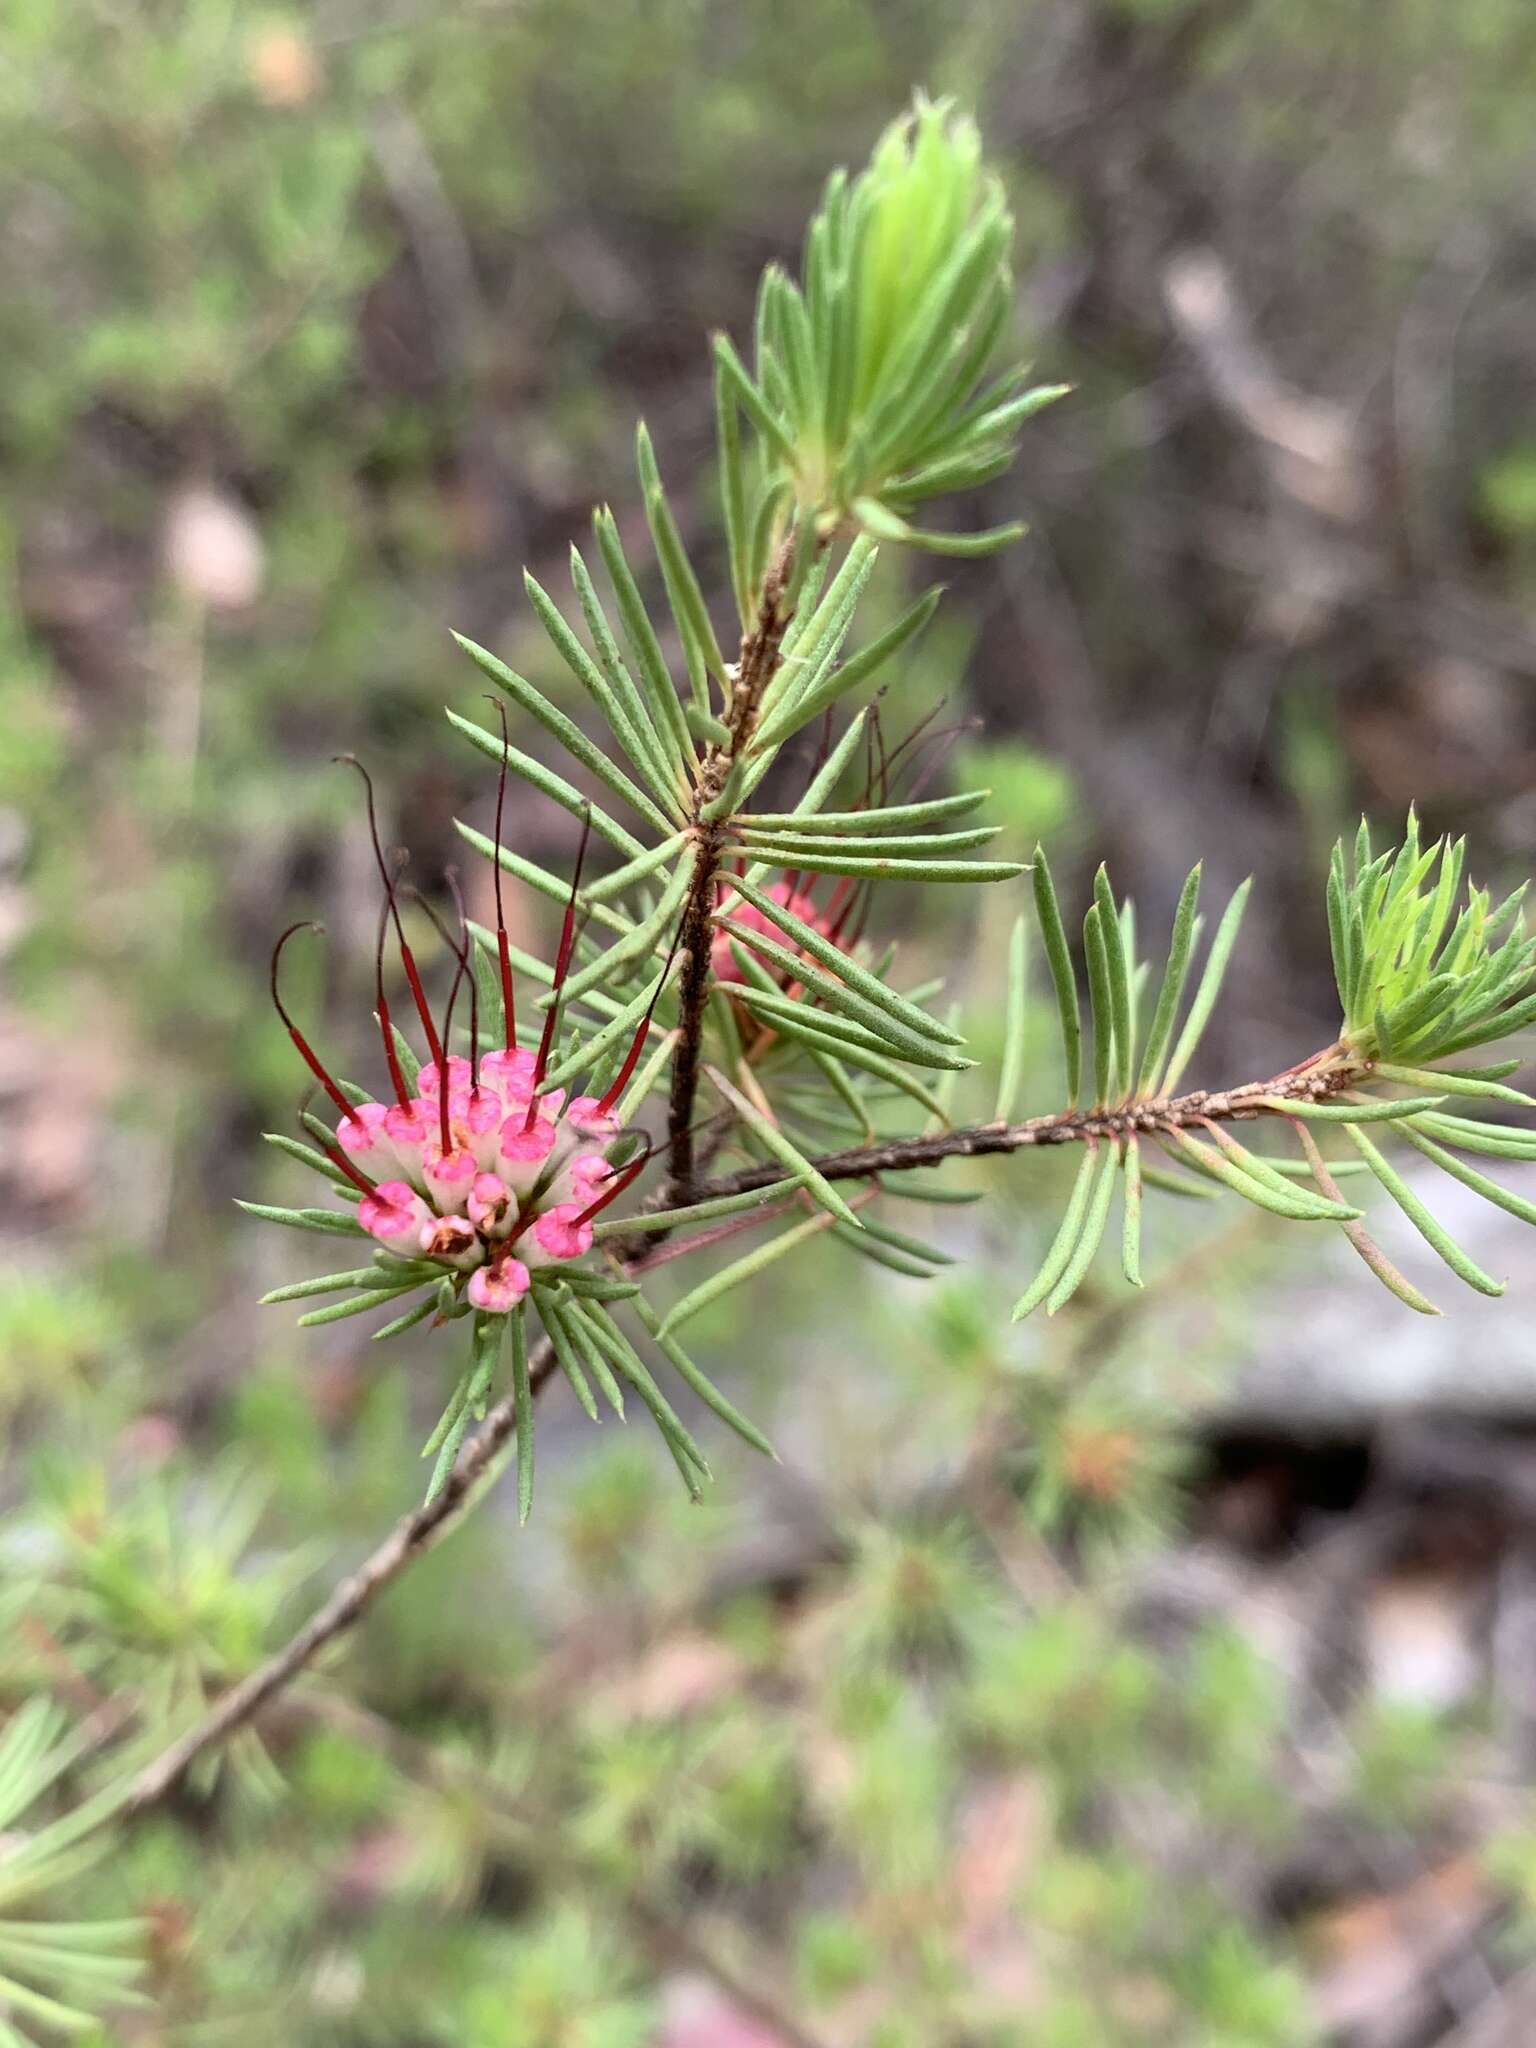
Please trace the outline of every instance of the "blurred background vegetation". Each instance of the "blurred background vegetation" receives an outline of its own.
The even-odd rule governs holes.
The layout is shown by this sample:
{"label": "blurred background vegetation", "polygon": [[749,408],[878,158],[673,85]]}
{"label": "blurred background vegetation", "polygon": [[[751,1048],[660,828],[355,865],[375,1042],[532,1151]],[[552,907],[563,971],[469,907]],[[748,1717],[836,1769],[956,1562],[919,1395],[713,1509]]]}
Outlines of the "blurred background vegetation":
{"label": "blurred background vegetation", "polygon": [[[521,603],[520,565],[548,580],[597,499],[634,526],[629,436],[643,411],[721,599],[706,330],[744,331],[762,263],[790,255],[827,169],[856,161],[917,84],[975,106],[1020,220],[1021,323],[1043,376],[1073,382],[974,519],[1030,518],[1031,538],[996,561],[954,566],[951,608],[889,700],[899,723],[944,698],[1020,849],[1043,833],[1067,879],[1106,855],[1156,931],[1190,862],[1260,885],[1207,1063],[1214,1079],[1267,1073],[1332,1035],[1320,859],[1357,811],[1469,828],[1485,875],[1518,879],[1536,838],[1536,360],[1530,347],[1536,17],[1526,0],[722,0],[379,1],[270,11],[233,0],[10,0],[0,40],[0,1402],[9,1442],[0,1548],[0,1703],[48,1692],[88,1728],[116,1700],[159,1729],[244,1668],[420,1489],[415,1448],[446,1369],[426,1341],[382,1363],[355,1322],[300,1336],[254,1298],[300,1268],[229,1199],[292,1196],[259,1132],[290,1120],[298,1079],[263,995],[270,938],[296,915],[326,919],[328,1042],[362,1044],[374,917],[366,838],[336,751],[365,757],[424,880],[454,858],[454,816],[487,821],[492,789],[440,715],[476,694],[450,625],[557,683]],[[538,1518],[523,1535],[495,1502],[394,1592],[340,1659],[72,1888],[74,1910],[150,1916],[149,2006],[111,2023],[110,2041],[467,2048],[1294,2048],[1515,2048],[1535,2037],[1536,1500],[1527,1301],[1411,1333],[1332,1265],[1294,1273],[1250,1216],[1164,1222],[1157,1280],[1134,1310],[1106,1289],[1042,1332],[1005,1325],[1059,1185],[1019,1166],[974,1174],[993,1200],[942,1215],[967,1277],[927,1289],[810,1264],[719,1315],[697,1349],[782,1450],[766,1472],[719,1440],[715,1496],[688,1510],[649,1437],[590,1439],[551,1401]],[[986,1039],[1011,904],[913,933]],[[568,862],[573,821],[524,792],[509,836],[535,859]],[[1030,1107],[1056,1106],[1044,1057]]]}

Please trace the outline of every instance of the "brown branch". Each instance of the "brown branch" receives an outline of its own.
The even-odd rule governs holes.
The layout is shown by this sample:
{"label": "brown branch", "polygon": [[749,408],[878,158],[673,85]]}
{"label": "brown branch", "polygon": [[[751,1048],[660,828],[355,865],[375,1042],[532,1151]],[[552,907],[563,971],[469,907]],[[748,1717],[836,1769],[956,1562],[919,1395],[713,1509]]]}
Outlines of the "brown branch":
{"label": "brown branch", "polygon": [[[935,1165],[952,1158],[1007,1154],[1024,1148],[1119,1139],[1135,1135],[1159,1136],[1209,1121],[1219,1123],[1281,1113],[1264,1108],[1265,1097],[1289,1101],[1324,1101],[1368,1077],[1369,1066],[1347,1059],[1336,1044],[1270,1080],[1221,1091],[1200,1090],[1175,1098],[1154,1098],[1110,1108],[1071,1109],[1013,1124],[992,1123],[894,1139],[820,1156],[812,1162],[825,1179],[855,1179]],[[694,1191],[698,1200],[745,1192],[783,1178],[782,1163],[759,1164],[701,1185]]]}
{"label": "brown branch", "polygon": [[728,738],[711,746],[703,758],[693,808],[693,871],[680,926],[679,1037],[672,1068],[668,1121],[669,1204],[689,1200],[694,1176],[694,1121],[710,975],[716,885],[730,820],[705,816],[722,795],[735,762],[753,733],[765,689],[778,668],[782,640],[792,615],[784,601],[795,553],[795,531],[791,529],[766,576],[754,624],[742,639],[726,719]]}
{"label": "brown branch", "polygon": [[[488,1415],[462,1454],[443,1488],[431,1502],[402,1517],[360,1566],[346,1578],[283,1647],[222,1696],[203,1718],[144,1767],[130,1783],[122,1811],[139,1812],[165,1797],[197,1758],[245,1726],[328,1646],[350,1630],[394,1579],[461,1521],[472,1504],[494,1458],[516,1432],[515,1398],[509,1394]],[[530,1358],[530,1381],[535,1397],[550,1380],[555,1364],[553,1348],[546,1338]]]}

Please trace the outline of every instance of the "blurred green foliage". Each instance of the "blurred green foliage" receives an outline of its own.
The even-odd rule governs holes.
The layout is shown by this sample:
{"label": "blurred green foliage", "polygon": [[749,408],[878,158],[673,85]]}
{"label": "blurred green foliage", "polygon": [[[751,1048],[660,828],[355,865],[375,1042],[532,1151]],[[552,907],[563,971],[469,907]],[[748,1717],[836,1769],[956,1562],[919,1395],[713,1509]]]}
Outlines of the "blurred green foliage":
{"label": "blurred green foliage", "polygon": [[[262,1006],[265,946],[295,888],[326,900],[336,963],[304,996],[316,1015],[367,989],[371,938],[348,794],[324,762],[342,746],[377,757],[430,865],[448,857],[451,817],[486,798],[438,716],[465,688],[446,627],[507,639],[518,562],[560,555],[590,497],[619,489],[634,411],[666,415],[679,477],[707,437],[706,327],[743,329],[761,261],[785,251],[829,163],[856,157],[918,80],[973,102],[1002,148],[1028,266],[1026,312],[1094,284],[1048,372],[1083,385],[1070,444],[1021,489],[1055,497],[1059,545],[1093,616],[1087,659],[1113,678],[1095,718],[1146,693],[1185,751],[1212,721],[1189,694],[1223,627],[1170,524],[1167,448],[1210,434],[1209,416],[1159,415],[1143,398],[1154,328],[1131,319],[1116,220],[1157,206],[1135,80],[1190,25],[1153,99],[1186,143],[1190,185],[1259,193],[1306,260],[1253,250],[1250,284],[1266,315],[1308,285],[1289,368],[1305,381],[1372,316],[1372,364],[1461,209],[1507,195],[1528,144],[1532,12],[1523,0],[1234,7],[1201,42],[1194,0],[1010,6],[506,0],[441,11],[326,5],[270,13],[224,0],[11,0],[0,67],[0,258],[0,453],[0,826],[20,821],[27,932],[6,964],[3,1023],[29,1032],[47,1143],[10,1141],[0,1292],[0,1407],[12,1446],[0,1559],[0,1705],[50,1693],[86,1728],[106,1700],[128,1705],[117,1758],[235,1676],[414,1493],[423,1353],[385,1378],[349,1339],[306,1350],[247,1306],[292,1271],[233,1222],[261,1126],[292,1109],[289,1058]],[[835,1298],[826,1268],[698,1331],[763,1394],[799,1374],[778,1429],[792,1479],[762,1498],[728,1450],[716,1499],[687,1512],[644,1441],[623,1436],[559,1473],[544,1531],[517,1538],[494,1505],[396,1588],[338,1667],[69,1886],[71,1915],[146,1915],[146,2015],[125,2015],[114,2042],[382,2048],[620,2048],[656,2040],[679,1925],[836,2037],[879,2048],[1279,2048],[1312,2040],[1295,1943],[1195,1852],[1169,1871],[1138,1842],[1269,1846],[1296,1824],[1274,1671],[1218,1624],[1169,1651],[1122,1612],[1128,1565],[1179,1523],[1197,1345],[1104,1328],[1099,1306],[1012,1351],[979,1287]],[[898,732],[974,666],[1000,735],[965,750],[1020,846],[1092,840],[1098,744],[1068,763],[1014,644],[1014,587],[960,576],[954,613],[889,694]],[[1460,493],[1493,538],[1491,579],[1517,598],[1529,579],[1533,465],[1508,370],[1467,394]],[[1417,1826],[1459,1751],[1443,1718],[1382,1713],[1356,1728],[1350,1794],[1370,1825]],[[1316,847],[1355,778],[1330,678],[1310,668],[1270,769]],[[1053,48],[1131,56],[1123,98],[1084,98],[1031,130],[1011,98]],[[1003,925],[974,944],[962,991],[982,1043],[1000,1010]],[[1208,1284],[1204,1352],[1230,1350],[1234,1248]],[[1512,1831],[1492,1868],[1536,1922],[1532,1844]],[[998,1191],[1011,1256],[1056,1191]],[[84,1753],[59,1797],[102,1782],[109,1758]],[[564,858],[561,822],[529,812],[528,839]],[[691,532],[714,533],[709,489],[686,506]],[[915,942],[947,966],[959,944],[941,928]],[[1080,156],[1121,181],[1111,208]],[[1191,232],[1220,225],[1184,193]],[[1189,114],[1209,85],[1222,121]]]}

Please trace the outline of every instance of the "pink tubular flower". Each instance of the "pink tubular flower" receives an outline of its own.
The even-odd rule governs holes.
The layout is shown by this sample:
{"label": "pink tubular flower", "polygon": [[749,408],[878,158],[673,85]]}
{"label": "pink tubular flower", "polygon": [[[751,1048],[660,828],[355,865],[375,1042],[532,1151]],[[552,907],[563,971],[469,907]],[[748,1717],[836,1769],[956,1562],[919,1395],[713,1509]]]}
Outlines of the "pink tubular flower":
{"label": "pink tubular flower", "polygon": [[364,1102],[353,1107],[348,1116],[341,1118],[336,1127],[337,1142],[353,1164],[365,1171],[387,1171],[400,1165],[398,1154],[386,1131],[390,1111],[383,1105],[375,1102]]}
{"label": "pink tubular flower", "polygon": [[358,1221],[388,1249],[404,1255],[414,1255],[419,1247],[420,1230],[433,1216],[419,1194],[404,1181],[391,1181],[379,1184],[372,1194],[365,1195],[358,1205]]}
{"label": "pink tubular flower", "polygon": [[508,1254],[492,1264],[479,1266],[470,1276],[466,1291],[469,1300],[483,1312],[506,1313],[516,1308],[530,1287],[530,1274],[527,1266]]}
{"label": "pink tubular flower", "polygon": [[[446,1062],[448,1073],[450,1097],[457,1090],[467,1089],[472,1077],[471,1062],[462,1056],[449,1055]],[[417,1084],[421,1095],[435,1104],[440,1091],[440,1072],[436,1061],[422,1065]]]}
{"label": "pink tubular flower", "polygon": [[434,1141],[426,1147],[422,1167],[422,1178],[431,1197],[441,1213],[452,1213],[467,1197],[479,1168],[475,1153],[467,1148],[453,1150],[445,1154]]}
{"label": "pink tubular flower", "polygon": [[550,1208],[573,1202],[581,1207],[590,1202],[613,1176],[613,1170],[604,1156],[597,1152],[577,1152],[568,1157],[549,1185],[547,1195]]}
{"label": "pink tubular flower", "polygon": [[480,1173],[476,1178],[466,1206],[470,1218],[488,1237],[503,1234],[512,1221],[512,1200],[510,1191],[499,1177],[491,1173]]}
{"label": "pink tubular flower", "polygon": [[467,1270],[483,1262],[485,1251],[474,1223],[465,1216],[430,1217],[422,1224],[419,1234],[420,1250],[427,1256]]}
{"label": "pink tubular flower", "polygon": [[520,1192],[524,1192],[537,1180],[557,1141],[557,1126],[546,1118],[538,1117],[530,1126],[524,1116],[513,1114],[502,1126],[496,1164],[503,1178]]}
{"label": "pink tubular flower", "polygon": [[610,1140],[619,1134],[621,1127],[619,1118],[614,1111],[605,1108],[599,1099],[588,1096],[575,1096],[566,1103],[564,1111],[565,1120],[580,1134],[591,1139]]}
{"label": "pink tubular flower", "polygon": [[536,1056],[529,1048],[509,1047],[503,1050],[486,1053],[480,1062],[480,1083],[499,1091],[510,1107],[516,1098],[525,1106],[535,1084]]}
{"label": "pink tubular flower", "polygon": [[593,1240],[593,1224],[583,1219],[581,1208],[575,1202],[557,1205],[543,1212],[534,1223],[532,1234],[540,1259],[531,1247],[528,1255],[541,1264],[546,1260],[562,1260],[578,1258],[590,1250]]}

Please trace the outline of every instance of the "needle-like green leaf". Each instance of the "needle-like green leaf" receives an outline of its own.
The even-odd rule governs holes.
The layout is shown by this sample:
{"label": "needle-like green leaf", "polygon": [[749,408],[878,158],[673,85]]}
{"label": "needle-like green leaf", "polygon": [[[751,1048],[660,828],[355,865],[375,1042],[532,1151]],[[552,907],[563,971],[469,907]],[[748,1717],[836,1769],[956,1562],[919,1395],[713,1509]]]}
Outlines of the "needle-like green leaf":
{"label": "needle-like green leaf", "polygon": [[531,1384],[527,1353],[525,1313],[520,1306],[508,1317],[486,1317],[481,1320],[496,1326],[484,1336],[485,1349],[493,1363],[500,1348],[502,1324],[508,1328],[515,1409],[516,1434],[517,1495],[519,1522],[526,1525],[531,1509],[533,1496],[535,1439]]}
{"label": "needle-like green leaf", "polygon": [[1197,913],[1202,874],[1201,864],[1196,865],[1185,880],[1175,914],[1170,948],[1154,1013],[1137,1071],[1136,1094],[1153,1093],[1163,1056],[1167,1049],[1181,1003],[1200,922]]}
{"label": "needle-like green leaf", "polygon": [[813,836],[884,835],[893,828],[937,822],[972,810],[990,797],[991,790],[977,790],[928,800],[840,812],[807,812],[803,807],[795,812],[744,814],[738,821],[741,827],[784,843],[804,832]]}
{"label": "needle-like green leaf", "polygon": [[1100,1156],[1081,1235],[1046,1302],[1047,1315],[1053,1315],[1071,1299],[1083,1281],[1104,1237],[1118,1169],[1117,1147],[1111,1142],[1106,1142],[1099,1147]]}
{"label": "needle-like green leaf", "polygon": [[1139,1139],[1133,1135],[1126,1140],[1124,1151],[1123,1182],[1122,1268],[1125,1278],[1130,1285],[1139,1288],[1143,1285],[1140,1260],[1143,1200],[1142,1181],[1143,1169]]}
{"label": "needle-like green leaf", "polygon": [[1069,948],[1050,869],[1043,848],[1037,844],[1032,863],[1034,897],[1056,995],[1064,1049],[1067,1107],[1077,1105],[1081,1073],[1081,1014]]}
{"label": "needle-like green leaf", "polygon": [[732,887],[817,962],[869,1002],[882,1009],[909,1029],[946,1044],[962,1044],[961,1036],[897,994],[806,921],[743,878],[732,878]]}
{"label": "needle-like green leaf", "polygon": [[531,574],[524,571],[525,591],[558,655],[590,697],[635,769],[662,806],[678,818],[683,815],[678,790],[649,720],[636,715],[627,696],[582,645],[554,601]]}
{"label": "needle-like green leaf", "polygon": [[1238,932],[1251,886],[1250,878],[1240,884],[1230,900],[1217,928],[1193,1003],[1165,1074],[1154,1083],[1149,1076],[1149,1093],[1172,1095],[1196,1050],[1217,998]]}
{"label": "needle-like green leaf", "polygon": [[1113,1008],[1108,952],[1099,908],[1096,903],[1085,916],[1083,932],[1093,1034],[1095,1102],[1103,1106],[1110,1101],[1114,1048]]}
{"label": "needle-like green leaf", "polygon": [[254,1203],[236,1198],[235,1205],[247,1213],[264,1220],[303,1230],[326,1234],[342,1235],[366,1239],[368,1234],[354,1217],[323,1209],[295,1209]]}
{"label": "needle-like green leaf", "polygon": [[757,863],[805,873],[865,878],[878,881],[914,881],[975,884],[1012,880],[1025,871],[1022,862],[971,862],[943,859],[920,859],[815,851],[803,840],[775,846],[753,839],[747,845]]}
{"label": "needle-like green leaf", "polygon": [[370,1310],[413,1290],[421,1284],[420,1280],[412,1279],[401,1284],[376,1287],[355,1295],[348,1300],[306,1313],[298,1319],[298,1327],[315,1327],[338,1321]]}
{"label": "needle-like green leaf", "polygon": [[1089,1147],[1080,1162],[1065,1212],[1056,1235],[1036,1276],[1014,1307],[1011,1320],[1023,1320],[1051,1294],[1079,1243],[1098,1166],[1097,1147]]}
{"label": "needle-like green leaf", "polygon": [[1314,1101],[1303,1098],[1277,1097],[1254,1097],[1254,1107],[1302,1118],[1309,1122],[1336,1123],[1378,1121],[1396,1121],[1437,1109],[1444,1098],[1438,1095],[1394,1100]]}
{"label": "needle-like green leaf", "polygon": [[1106,868],[1101,864],[1095,876],[1095,897],[1108,970],[1114,1047],[1115,1085],[1117,1096],[1122,1098],[1129,1093],[1132,1075],[1133,1045],[1133,1018],[1130,983],[1134,962],[1130,957]]}
{"label": "needle-like green leaf", "polygon": [[[936,1048],[933,1038],[912,1030],[885,1009],[845,985],[833,975],[760,932],[732,918],[716,914],[715,925],[742,943],[745,950],[778,970],[790,984],[801,984],[831,1012],[848,1018],[872,1032],[895,1058],[911,1059],[915,1064],[936,1064],[928,1055]],[[950,1040],[937,1049],[949,1051]]]}
{"label": "needle-like green leaf", "polygon": [[1487,1295],[1498,1296],[1505,1292],[1505,1284],[1486,1274],[1450,1236],[1419,1197],[1356,1123],[1343,1126],[1375,1176],[1434,1250],[1466,1284]]}
{"label": "needle-like green leaf", "polygon": [[855,1228],[863,1228],[855,1213],[832,1185],[798,1150],[779,1127],[715,1067],[707,1066],[706,1072],[717,1091],[758,1138],[766,1149],[796,1177],[804,1179],[807,1193],[824,1209]]}
{"label": "needle-like green leaf", "polygon": [[[564,1058],[552,1064],[546,1073],[543,1087],[545,1092],[563,1086],[580,1074],[596,1068],[613,1048],[629,1038],[639,1026],[654,998],[654,984],[644,988],[618,1010],[614,1017],[590,1038],[577,1044]],[[664,987],[676,978],[678,963],[675,958],[664,972]]]}
{"label": "needle-like green leaf", "polygon": [[[508,697],[542,724],[565,750],[605,786],[666,836],[675,826],[652,798],[610,761],[577,726],[522,677],[476,643],[456,633],[452,637],[481,669]],[[631,838],[627,846],[618,838],[614,841],[629,855],[640,851],[639,843]],[[486,734],[498,759],[503,751],[499,738]],[[528,772],[521,764],[527,757],[519,757],[518,773]],[[468,725],[449,714],[455,725]],[[511,750],[507,755],[509,765],[513,765]]]}
{"label": "needle-like green leaf", "polygon": [[1172,1129],[1159,1135],[1193,1166],[1220,1181],[1257,1206],[1294,1221],[1342,1222],[1355,1219],[1361,1212],[1326,1201],[1299,1188],[1288,1186],[1276,1176],[1279,1185],[1245,1171],[1218,1149],[1200,1143],[1183,1129]]}
{"label": "needle-like green leaf", "polygon": [[637,427],[636,453],[647,518],[674,618],[684,647],[696,702],[708,709],[706,676],[712,676],[724,686],[725,666],[703,596],[665,492],[647,428],[643,422]]}
{"label": "needle-like green leaf", "polygon": [[697,768],[697,757],[690,741],[681,703],[665,661],[660,642],[627,559],[612,512],[607,506],[598,508],[593,515],[594,531],[620,612],[621,621],[637,667],[639,683],[658,734],[668,742],[674,758],[686,772]]}
{"label": "needle-like green leaf", "polygon": [[[1437,1317],[1442,1312],[1406,1278],[1365,1229],[1361,1220],[1353,1219],[1342,1224],[1346,1237],[1368,1268],[1396,1297],[1415,1312]],[[1303,1123],[1297,1122],[1295,1128],[1313,1178],[1320,1192],[1326,1198],[1343,1203],[1342,1193],[1312,1134]]]}
{"label": "needle-like green leaf", "polygon": [[1403,1134],[1417,1149],[1455,1179],[1499,1208],[1525,1222],[1536,1225],[1536,1203],[1521,1196],[1467,1165],[1422,1132],[1406,1126]]}
{"label": "needle-like green leaf", "polygon": [[1004,1023],[1004,1048],[998,1091],[993,1113],[995,1121],[1006,1124],[1012,1120],[1022,1083],[1027,1036],[1027,924],[1021,915],[1015,920],[1009,940],[1007,999]]}

